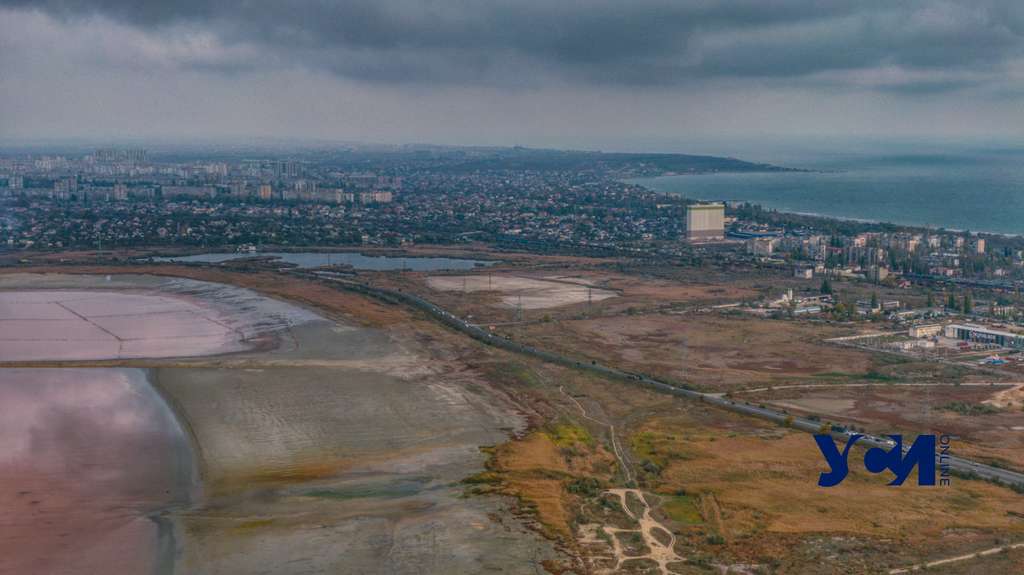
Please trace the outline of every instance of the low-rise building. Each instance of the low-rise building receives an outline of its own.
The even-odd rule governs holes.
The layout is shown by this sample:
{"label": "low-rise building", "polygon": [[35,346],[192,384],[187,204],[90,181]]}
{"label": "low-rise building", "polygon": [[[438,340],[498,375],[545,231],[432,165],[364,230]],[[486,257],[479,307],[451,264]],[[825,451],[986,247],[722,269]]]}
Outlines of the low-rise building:
{"label": "low-rise building", "polygon": [[1012,348],[1024,349],[1024,335],[1006,331],[997,330],[981,326],[965,324],[949,324],[944,327],[944,335],[948,338]]}
{"label": "low-rise building", "polygon": [[915,338],[927,338],[936,336],[942,333],[944,326],[941,324],[924,324],[920,325],[911,326],[908,331],[908,336]]}

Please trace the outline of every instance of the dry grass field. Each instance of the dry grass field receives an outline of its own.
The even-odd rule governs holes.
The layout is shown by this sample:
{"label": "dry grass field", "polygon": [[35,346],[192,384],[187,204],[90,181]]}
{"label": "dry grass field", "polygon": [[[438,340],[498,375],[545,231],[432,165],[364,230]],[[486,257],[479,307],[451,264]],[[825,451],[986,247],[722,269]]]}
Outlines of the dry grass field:
{"label": "dry grass field", "polygon": [[870,565],[895,567],[931,556],[934,548],[948,553],[980,548],[998,538],[1016,539],[1024,535],[1024,498],[1013,491],[982,482],[955,479],[951,487],[923,488],[912,484],[913,477],[902,487],[887,487],[888,478],[869,474],[857,466],[858,452],[851,454],[851,473],[841,485],[825,489],[816,486],[818,473],[827,469],[812,438],[804,433],[769,427],[737,417],[693,411],[684,415],[653,418],[640,425],[633,436],[634,451],[642,468],[647,460],[654,464],[642,478],[652,491],[666,495],[687,494],[704,523],[694,527],[692,520],[680,522],[692,545],[699,546],[715,534],[720,553],[737,561],[789,565],[788,573],[834,572],[813,570],[811,563],[798,567],[801,559],[808,559],[835,538],[857,541],[858,553],[849,552],[837,563],[847,562],[845,572],[875,572]]}
{"label": "dry grass field", "polygon": [[611,316],[670,307],[691,307],[757,299],[763,292],[744,283],[712,283],[686,280],[682,281],[616,272],[603,269],[550,266],[534,267],[501,265],[467,274],[434,274],[412,273],[399,277],[377,273],[373,280],[385,285],[415,291],[462,315],[470,315],[482,321],[507,322],[519,319],[518,312],[521,306],[523,320],[534,321],[544,318],[572,318],[582,316]]}
{"label": "dry grass field", "polygon": [[[904,487],[889,487],[885,476],[869,474],[857,467],[858,451],[851,456],[851,474],[843,484],[829,489],[816,487],[818,474],[828,469],[810,435],[631,386],[549,366],[520,364],[514,370],[523,377],[520,392],[531,398],[531,405],[544,405],[547,421],[575,421],[574,426],[585,429],[606,462],[612,450],[608,428],[581,417],[579,409],[560,391],[563,387],[596,420],[613,424],[639,487],[650,496],[655,517],[671,528],[677,539],[676,552],[688,560],[679,573],[700,573],[710,565],[760,565],[763,573],[872,573],[984,549],[1024,538],[1024,498],[1010,489],[955,477],[953,487],[916,487],[913,476]],[[503,482],[556,537],[564,537],[565,524],[579,524],[573,540],[586,549],[603,549],[592,524],[597,521],[623,528],[628,520],[600,497],[568,492],[575,481],[591,476],[606,486],[625,480],[602,466],[577,465],[573,449],[554,449],[564,435],[585,454],[587,441],[575,433],[557,433],[549,423],[545,430],[497,448],[494,482]],[[645,572],[644,562],[637,562],[624,572]],[[998,565],[1014,559],[1003,556],[986,560]]]}
{"label": "dry grass field", "polygon": [[865,428],[873,433],[928,433],[947,434],[956,438],[954,448],[958,455],[976,457],[983,461],[1024,469],[1024,411],[1016,404],[1007,405],[998,399],[1017,386],[977,384],[924,386],[918,385],[881,384],[868,387],[833,385],[822,387],[776,389],[738,396],[751,401],[764,401],[790,410],[795,413],[816,414],[827,420],[832,420]]}
{"label": "dry grass field", "polygon": [[534,324],[513,332],[531,341],[614,364],[623,368],[651,373],[713,389],[728,389],[809,377],[832,372],[866,374],[876,363],[867,352],[824,344],[823,339],[849,333],[843,329],[822,325],[713,314],[678,314],[664,313]]}
{"label": "dry grass field", "polygon": [[475,275],[448,275],[427,277],[427,285],[434,290],[449,292],[470,293],[487,292],[494,297],[494,305],[514,308],[521,307],[528,310],[553,308],[585,302],[601,301],[618,295],[615,291],[595,287],[580,279],[560,276],[549,276],[542,278],[521,277],[505,274],[477,274]]}

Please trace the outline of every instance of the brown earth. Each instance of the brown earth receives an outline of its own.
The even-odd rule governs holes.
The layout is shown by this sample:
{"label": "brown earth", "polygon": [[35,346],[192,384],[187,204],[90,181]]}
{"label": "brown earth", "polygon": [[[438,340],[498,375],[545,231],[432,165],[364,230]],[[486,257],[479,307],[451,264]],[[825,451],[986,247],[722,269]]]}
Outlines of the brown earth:
{"label": "brown earth", "polygon": [[[850,554],[847,572],[874,573],[870,568],[857,567],[857,562],[869,557],[871,566],[898,565],[954,549],[975,549],[997,536],[1012,539],[1024,536],[1024,522],[1015,514],[1024,513],[1024,498],[1008,489],[982,482],[955,479],[951,487],[918,489],[910,478],[904,488],[887,487],[888,478],[871,475],[854,465],[844,483],[832,488],[819,488],[816,484],[818,473],[825,470],[818,449],[808,434],[763,425],[740,417],[716,415],[711,422],[707,413],[691,412],[683,415],[649,419],[637,431],[663,438],[654,447],[664,465],[660,473],[648,473],[643,478],[655,492],[712,495],[719,508],[724,553],[736,560],[794,566],[781,572],[805,573],[814,572],[809,565],[796,569],[793,544],[807,544],[819,536],[853,538],[860,542],[860,556]],[[900,547],[890,548],[886,541],[900,541]],[[700,545],[700,538],[691,536],[690,543]],[[715,517],[704,517],[707,522],[714,523]],[[858,460],[856,451],[850,461]]]}
{"label": "brown earth", "polygon": [[687,381],[705,388],[726,390],[730,388],[777,382],[784,382],[830,372],[866,373],[876,364],[869,353],[827,344],[821,340],[846,333],[844,329],[824,325],[736,316],[694,313],[682,315],[663,313],[620,318],[604,318],[536,324],[510,331],[525,339],[581,356],[600,360],[625,369],[658,375],[672,380]]}
{"label": "brown earth", "polygon": [[[1016,387],[1005,385],[950,385],[924,386],[891,384],[866,387],[844,387],[840,385],[802,389],[781,389],[737,396],[750,401],[761,401],[789,409],[795,413],[816,414],[825,419],[853,425],[877,434],[902,433],[927,433],[946,434],[954,437],[953,450],[955,454],[1024,470],[1024,412],[1018,406],[998,407],[987,402]],[[964,415],[952,408],[962,405],[978,410]]]}

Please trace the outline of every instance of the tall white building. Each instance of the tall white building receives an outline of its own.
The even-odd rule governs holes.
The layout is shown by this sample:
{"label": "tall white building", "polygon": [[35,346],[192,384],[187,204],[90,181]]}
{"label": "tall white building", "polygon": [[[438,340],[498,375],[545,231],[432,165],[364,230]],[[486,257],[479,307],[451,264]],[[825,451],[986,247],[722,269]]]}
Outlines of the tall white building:
{"label": "tall white building", "polygon": [[724,239],[724,203],[711,203],[709,204],[694,204],[687,207],[686,221],[687,239],[691,241],[703,241]]}

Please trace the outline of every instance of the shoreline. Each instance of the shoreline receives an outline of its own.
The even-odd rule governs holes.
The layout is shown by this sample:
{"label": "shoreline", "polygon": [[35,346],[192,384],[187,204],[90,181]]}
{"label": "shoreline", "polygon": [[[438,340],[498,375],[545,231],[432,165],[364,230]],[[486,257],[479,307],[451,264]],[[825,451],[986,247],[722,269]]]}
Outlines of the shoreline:
{"label": "shoreline", "polygon": [[[639,186],[653,193],[676,197],[697,202],[722,202],[727,204],[747,204],[758,207],[765,211],[837,222],[857,223],[866,225],[895,227],[925,233],[943,232],[948,233],[964,233],[969,232],[974,235],[980,235],[1012,239],[1024,237],[1024,232],[1017,233],[993,231],[977,229],[973,230],[940,226],[936,227],[927,225],[880,220],[850,216],[841,216],[766,205],[755,200],[730,199],[719,197],[706,197],[686,196],[681,192],[673,192],[656,189],[638,180],[648,180],[684,176],[718,175],[720,174],[678,174],[629,179],[624,182]],[[834,172],[808,172],[812,173],[836,173]]]}
{"label": "shoreline", "polygon": [[157,528],[154,563],[155,572],[161,575],[175,575],[179,556],[183,553],[184,531],[181,519],[181,513],[198,508],[203,503],[203,487],[206,474],[206,465],[202,446],[190,421],[185,410],[171,393],[160,383],[159,368],[143,369],[146,382],[176,423],[183,439],[182,446],[189,454],[189,463],[188,478],[180,478],[187,483],[180,485],[188,498],[184,501],[173,502],[150,512],[147,516]]}
{"label": "shoreline", "polygon": [[[204,488],[208,474],[208,465],[205,455],[205,451],[187,411],[173,394],[160,381],[160,369],[189,369],[189,367],[175,367],[171,364],[142,369],[146,383],[176,423],[183,439],[181,447],[188,452],[188,478],[181,477],[181,487],[186,496],[185,501],[173,501],[148,513],[146,517],[154,523],[157,529],[154,562],[155,573],[159,575],[175,575],[177,563],[184,550],[185,535],[182,514],[186,512],[201,509],[205,502]],[[268,352],[281,349],[283,340],[275,332],[270,342],[266,339],[256,342],[244,339],[240,341],[246,348],[216,354],[185,358],[163,358],[173,361],[187,361],[191,359],[210,359],[236,356],[257,352]],[[295,302],[278,300],[293,305],[309,309]]]}

